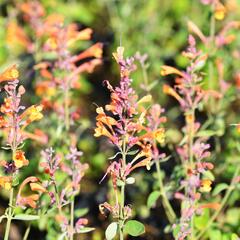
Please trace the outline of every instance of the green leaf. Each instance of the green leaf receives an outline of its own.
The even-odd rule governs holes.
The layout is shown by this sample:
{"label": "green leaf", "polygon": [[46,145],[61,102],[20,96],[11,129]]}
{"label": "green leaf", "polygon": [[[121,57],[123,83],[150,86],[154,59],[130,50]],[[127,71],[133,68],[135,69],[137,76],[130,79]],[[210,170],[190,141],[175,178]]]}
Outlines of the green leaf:
{"label": "green leaf", "polygon": [[180,225],[177,225],[173,230],[173,235],[175,239],[180,231]]}
{"label": "green leaf", "polygon": [[156,202],[160,196],[161,195],[160,191],[153,191],[149,196],[147,200],[147,206],[150,208],[154,207],[156,203]]}
{"label": "green leaf", "polygon": [[194,219],[194,223],[195,227],[199,230],[201,230],[205,228],[209,220],[209,209],[204,209],[203,214],[199,216],[195,216]]}
{"label": "green leaf", "polygon": [[231,240],[238,240],[239,238],[237,234],[232,234],[231,236]]}
{"label": "green leaf", "polygon": [[228,184],[224,183],[219,183],[221,184],[217,184],[212,193],[213,196],[216,196],[217,195],[224,190],[228,188]]}
{"label": "green leaf", "polygon": [[107,240],[111,240],[114,239],[115,235],[116,237],[118,226],[117,222],[112,222],[107,228],[105,232],[105,236]]}
{"label": "green leaf", "polygon": [[134,177],[130,177],[126,179],[126,184],[134,184],[135,182],[135,178]]}
{"label": "green leaf", "polygon": [[88,208],[80,208],[82,209],[78,209],[74,211],[74,213],[75,217],[79,218],[87,214],[89,210]]}
{"label": "green leaf", "polygon": [[220,230],[211,230],[209,234],[209,239],[212,240],[220,240],[222,235]]}
{"label": "green leaf", "polygon": [[212,172],[210,171],[205,171],[203,174],[204,177],[212,181],[216,180],[215,179],[215,178]]}
{"label": "green leaf", "polygon": [[40,219],[39,218],[39,216],[37,215],[33,215],[23,214],[20,214],[16,215],[13,219],[18,220],[31,221]]}
{"label": "green leaf", "polygon": [[133,236],[138,236],[144,233],[145,233],[145,229],[144,225],[140,222],[136,220],[131,220],[127,221],[127,222],[124,227],[124,231],[130,235]]}
{"label": "green leaf", "polygon": [[210,137],[216,135],[216,131],[210,130],[203,130],[199,132],[198,132],[196,136],[199,137]]}
{"label": "green leaf", "polygon": [[85,227],[80,229],[76,232],[81,233],[87,233],[92,231],[96,229],[94,228],[89,227]]}

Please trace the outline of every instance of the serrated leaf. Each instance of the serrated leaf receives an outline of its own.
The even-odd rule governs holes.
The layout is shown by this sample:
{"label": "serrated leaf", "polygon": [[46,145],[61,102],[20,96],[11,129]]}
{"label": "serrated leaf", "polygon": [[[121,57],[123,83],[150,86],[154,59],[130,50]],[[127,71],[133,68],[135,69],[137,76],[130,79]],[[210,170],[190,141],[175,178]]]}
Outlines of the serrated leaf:
{"label": "serrated leaf", "polygon": [[224,183],[219,183],[221,184],[217,184],[212,193],[213,196],[216,196],[217,195],[224,190],[228,188],[228,184]]}
{"label": "serrated leaf", "polygon": [[118,226],[117,222],[112,222],[107,228],[105,232],[105,236],[107,240],[111,240],[114,239],[115,235],[116,237]]}
{"label": "serrated leaf", "polygon": [[31,221],[40,219],[39,218],[39,216],[37,215],[33,215],[23,214],[19,214],[17,215],[12,219],[16,220]]}
{"label": "serrated leaf", "polygon": [[149,196],[147,200],[147,206],[150,208],[154,207],[156,203],[156,202],[160,196],[161,195],[160,191],[153,191]]}
{"label": "serrated leaf", "polygon": [[145,229],[144,225],[140,222],[136,220],[131,220],[127,221],[124,227],[124,232],[125,232],[130,235],[135,237],[140,235],[144,233],[145,233]]}

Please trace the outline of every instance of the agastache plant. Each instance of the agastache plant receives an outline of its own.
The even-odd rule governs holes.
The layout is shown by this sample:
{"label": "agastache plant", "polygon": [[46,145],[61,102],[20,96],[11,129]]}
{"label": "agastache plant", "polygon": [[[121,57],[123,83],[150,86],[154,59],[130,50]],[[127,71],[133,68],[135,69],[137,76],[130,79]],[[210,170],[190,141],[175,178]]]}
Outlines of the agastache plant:
{"label": "agastache plant", "polygon": [[[148,197],[147,204],[148,207],[151,208],[155,206],[158,199],[161,198],[164,209],[169,222],[173,224],[176,220],[176,215],[174,210],[170,202],[169,197],[169,192],[167,192],[163,177],[163,172],[161,168],[161,163],[169,160],[169,157],[160,149],[161,145],[165,143],[165,139],[163,136],[162,139],[158,139],[158,142],[155,138],[151,139],[152,153],[152,158],[153,160],[151,165],[155,165],[156,169],[156,173],[158,186],[157,190],[152,191]],[[154,131],[158,130],[165,134],[164,122],[166,124],[167,118],[163,115],[165,110],[160,104],[154,103],[149,109],[146,117],[147,121],[147,125],[148,131]],[[142,70],[143,80],[144,84],[141,85],[141,88],[149,94],[154,87],[157,81],[149,82],[147,71],[149,65],[147,61],[148,56],[145,54],[141,55],[138,51],[135,55],[135,59],[139,62]],[[151,102],[154,102],[153,98]]]}
{"label": "agastache plant", "polygon": [[175,74],[179,77],[176,78],[176,83],[173,88],[168,85],[164,85],[163,90],[166,94],[173,96],[179,103],[185,118],[185,125],[183,129],[184,138],[177,150],[179,156],[182,162],[185,174],[185,179],[181,181],[181,187],[184,191],[175,193],[176,198],[181,199],[182,201],[181,215],[178,232],[176,235],[176,239],[181,240],[187,238],[194,239],[195,234],[194,229],[194,216],[201,213],[201,208],[211,208],[216,209],[220,206],[216,203],[202,205],[199,203],[202,195],[211,191],[211,187],[212,181],[204,175],[205,171],[213,169],[213,164],[205,160],[205,159],[210,157],[210,146],[207,142],[207,138],[200,136],[201,127],[200,123],[196,121],[196,111],[199,109],[200,105],[210,97],[221,98],[221,94],[212,90],[204,90],[201,85],[202,79],[202,74],[199,70],[204,66],[207,59],[207,55],[196,49],[196,43],[194,38],[190,35],[188,40],[189,42],[189,46],[183,54],[185,56],[190,60],[190,64],[185,71],[181,71],[169,66],[162,66],[161,74],[164,76],[171,74]]}
{"label": "agastache plant", "polygon": [[[80,218],[74,223],[74,197],[80,193],[80,184],[83,177],[85,173],[88,168],[88,164],[80,162],[80,157],[82,156],[82,152],[78,151],[75,147],[71,147],[68,154],[64,157],[54,153],[53,149],[47,149],[41,153],[45,161],[40,164],[43,168],[49,179],[45,183],[45,185],[48,190],[49,195],[51,199],[49,209],[51,209],[54,205],[59,213],[55,217],[56,221],[60,227],[63,234],[60,236],[66,239],[73,239],[74,235],[88,232],[93,230],[93,228],[85,227],[88,223],[88,219],[84,218]],[[57,175],[60,171],[64,178],[61,182],[57,179]],[[65,208],[70,204],[70,211],[67,211],[68,208]]]}
{"label": "agastache plant", "polygon": [[[26,129],[32,122],[40,120],[43,116],[41,112],[43,107],[40,105],[33,105],[25,109],[25,107],[21,105],[21,99],[25,91],[24,87],[21,84],[19,87],[19,73],[15,64],[3,72],[0,76],[0,82],[7,82],[3,88],[4,92],[6,95],[0,109],[1,114],[0,119],[0,125],[2,130],[6,136],[6,146],[2,148],[12,151],[10,159],[2,160],[0,162],[3,174],[1,172],[0,183],[0,187],[9,191],[9,204],[4,215],[0,217],[2,219],[7,218],[4,240],[8,240],[10,232],[11,222],[13,219],[24,220],[15,215],[15,208],[19,206],[24,208],[28,206],[32,208],[36,208],[36,202],[38,199],[40,193],[45,191],[37,177],[29,177],[22,182],[16,197],[15,194],[19,181],[19,177],[22,167],[28,166],[29,162],[26,157],[24,151],[22,150],[24,141],[29,137]],[[22,190],[25,185],[31,182],[30,186],[32,191],[36,191],[39,193],[27,196],[22,196]]]}
{"label": "agastache plant", "polygon": [[[85,50],[78,54],[73,54],[73,48],[80,42],[90,40],[92,32],[92,29],[88,28],[78,31],[78,26],[74,23],[66,24],[63,16],[59,14],[46,15],[44,8],[38,1],[33,1],[26,3],[22,3],[19,8],[23,12],[25,21],[28,22],[32,29],[34,36],[37,40],[33,43],[34,47],[32,47],[36,62],[35,69],[40,72],[41,80],[37,82],[36,89],[36,94],[41,97],[44,105],[48,108],[54,109],[63,120],[64,118],[64,124],[67,131],[69,130],[70,126],[75,120],[79,118],[79,109],[71,103],[71,90],[80,88],[79,75],[85,72],[92,72],[97,65],[101,64],[102,51],[103,43],[96,43]],[[53,57],[49,60],[47,55],[51,55]]]}
{"label": "agastache plant", "polygon": [[[131,86],[132,80],[129,75],[136,69],[133,57],[125,59],[123,55],[124,51],[124,47],[118,47],[117,52],[113,55],[120,68],[120,85],[114,88],[108,81],[104,82],[111,93],[111,102],[105,106],[105,111],[101,106],[96,109],[97,115],[96,120],[97,120],[94,137],[106,136],[110,142],[116,147],[117,151],[116,155],[111,158],[112,160],[104,177],[110,175],[115,195],[114,204],[112,205],[106,202],[100,205],[100,210],[103,214],[105,210],[109,211],[116,220],[109,225],[106,231],[106,239],[113,239],[118,232],[120,240],[124,240],[124,232],[131,235],[136,236],[144,233],[144,226],[139,222],[135,220],[128,220],[132,215],[132,211],[130,205],[126,204],[125,195],[127,184],[133,184],[135,181],[131,174],[134,170],[141,167],[145,167],[149,170],[152,163],[152,138],[160,142],[164,139],[164,128],[150,129],[146,124],[147,109],[144,108],[144,103],[149,103],[151,99],[150,95],[145,96],[139,100],[137,95]],[[136,227],[140,232],[135,232]]]}

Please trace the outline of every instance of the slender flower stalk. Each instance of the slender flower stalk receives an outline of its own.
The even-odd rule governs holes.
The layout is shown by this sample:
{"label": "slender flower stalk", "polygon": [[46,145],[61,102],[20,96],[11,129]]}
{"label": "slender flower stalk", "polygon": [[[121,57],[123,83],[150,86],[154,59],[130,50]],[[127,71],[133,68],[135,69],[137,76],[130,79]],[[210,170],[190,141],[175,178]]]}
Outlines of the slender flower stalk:
{"label": "slender flower stalk", "polygon": [[189,46],[186,51],[182,54],[190,59],[190,65],[186,71],[180,71],[171,67],[165,66],[161,74],[166,75],[174,73],[180,77],[176,79],[175,90],[169,86],[164,86],[164,92],[176,98],[179,103],[184,114],[186,124],[183,130],[185,137],[185,141],[183,142],[183,146],[178,147],[177,151],[182,158],[182,163],[185,170],[185,178],[181,183],[182,188],[184,189],[184,193],[176,193],[176,198],[182,199],[182,205],[180,223],[180,228],[176,239],[181,240],[186,238],[191,239],[195,239],[194,221],[194,216],[199,212],[199,201],[202,194],[211,190],[211,180],[203,178],[205,170],[210,170],[214,167],[211,163],[205,162],[202,160],[210,156],[209,150],[210,145],[206,143],[207,138],[196,137],[200,130],[200,123],[196,122],[195,112],[199,108],[199,104],[207,100],[210,96],[218,98],[221,98],[221,94],[212,90],[203,90],[200,83],[202,79],[199,71],[205,64],[207,56],[200,51],[197,51],[195,44],[195,40],[190,34],[189,39]]}
{"label": "slender flower stalk", "polygon": [[[166,122],[166,117],[162,116],[162,114],[165,110],[159,105],[158,104],[154,104],[149,110],[148,116],[147,117],[149,130],[153,132],[159,130],[157,129],[161,129],[162,130],[158,132],[163,134],[155,135],[155,139],[151,142],[153,154],[153,159],[156,169],[157,176],[159,187],[159,192],[162,199],[162,203],[166,213],[168,219],[170,223],[174,223],[176,219],[176,215],[172,207],[167,195],[166,190],[164,186],[160,161],[165,157],[165,154],[161,153],[160,152],[157,145],[158,142],[163,143],[164,141],[164,129],[161,125],[165,122]],[[150,94],[151,86],[151,85],[148,80],[147,70],[148,66],[146,62],[147,58],[147,54],[141,55],[138,51],[135,55],[136,60],[138,60],[141,66],[143,74],[144,84],[142,87],[146,92],[148,98],[152,98]],[[171,68],[167,66],[166,66],[165,67],[169,69]],[[174,71],[176,70],[173,67]],[[181,74],[180,70],[179,73]]]}
{"label": "slender flower stalk", "polygon": [[[113,161],[107,169],[106,173],[102,180],[109,174],[111,177],[113,187],[115,194],[115,201],[113,206],[106,202],[100,205],[100,211],[104,214],[104,210],[108,210],[116,220],[120,239],[124,240],[124,229],[131,216],[131,208],[127,205],[125,200],[126,186],[135,182],[134,178],[129,176],[134,170],[140,167],[145,167],[149,170],[152,163],[152,155],[153,157],[152,143],[154,138],[161,142],[164,135],[163,128],[151,129],[147,124],[148,109],[143,106],[151,102],[151,96],[149,95],[145,96],[138,100],[138,97],[132,88],[131,85],[130,73],[136,69],[134,62],[135,58],[133,57],[125,59],[123,55],[124,51],[124,47],[118,47],[117,52],[112,54],[114,57],[120,68],[120,86],[113,88],[108,81],[104,81],[111,93],[111,102],[105,106],[105,111],[101,106],[96,109],[97,115],[96,120],[97,120],[94,137],[106,136],[118,150],[115,156],[111,158]],[[108,230],[107,228],[106,233],[107,235]],[[116,222],[111,223],[115,224]]]}
{"label": "slender flower stalk", "polygon": [[[18,205],[18,195],[15,203],[15,197],[14,190],[17,184],[13,183],[18,179],[19,172],[21,168],[28,165],[29,161],[26,159],[25,154],[21,149],[23,142],[27,137],[25,129],[30,123],[34,121],[39,120],[43,117],[42,112],[41,114],[42,109],[41,105],[37,106],[34,105],[26,109],[24,106],[21,106],[21,98],[25,91],[24,86],[18,86],[19,82],[18,77],[20,76],[15,64],[9,68],[0,75],[1,82],[7,81],[8,82],[4,87],[5,92],[7,96],[4,98],[4,102],[1,106],[0,110],[1,114],[0,118],[1,122],[1,126],[2,130],[6,133],[7,137],[7,145],[5,149],[11,149],[11,161],[0,160],[0,165],[4,170],[7,176],[0,176],[0,186],[5,189],[10,191],[9,200],[9,205],[5,213],[5,218],[7,218],[6,229],[5,228],[4,240],[8,240],[11,226],[11,222],[14,217],[14,210],[17,203]],[[21,188],[20,186],[19,192]]]}

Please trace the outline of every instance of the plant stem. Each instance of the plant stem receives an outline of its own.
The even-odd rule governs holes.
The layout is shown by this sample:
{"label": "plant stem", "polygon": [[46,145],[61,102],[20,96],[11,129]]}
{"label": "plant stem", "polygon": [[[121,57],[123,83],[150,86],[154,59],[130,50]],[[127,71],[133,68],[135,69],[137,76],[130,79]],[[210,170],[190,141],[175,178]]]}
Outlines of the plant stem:
{"label": "plant stem", "polygon": [[224,198],[222,200],[220,207],[218,209],[212,216],[208,222],[207,226],[196,236],[195,240],[197,240],[201,238],[211,226],[215,220],[221,212],[225,206],[231,194],[234,189],[235,179],[239,174],[240,170],[240,166],[238,165],[235,171],[234,175],[226,193],[225,194]]}
{"label": "plant stem", "polygon": [[12,212],[13,208],[12,210],[13,200],[13,195],[14,191],[12,187],[10,191],[9,205],[7,217],[7,222],[5,231],[4,240],[8,240],[9,238],[11,223],[13,211]]}
{"label": "plant stem", "polygon": [[73,200],[71,202],[71,217],[70,221],[71,233],[70,240],[73,240],[74,232],[74,208],[75,198],[73,195]]}
{"label": "plant stem", "polygon": [[[194,131],[195,115],[195,110],[193,107],[191,113],[189,120],[189,131],[188,148],[189,162],[191,170],[192,169],[194,169],[194,165],[193,150],[194,135]],[[194,238],[194,214],[191,219],[191,239],[193,240]],[[194,187],[194,192],[196,192],[196,190]],[[195,200],[193,204],[195,205],[195,201],[196,202]]]}
{"label": "plant stem", "polygon": [[69,111],[69,87],[67,86],[64,93],[64,109],[65,125],[67,131],[68,131],[70,126]]}
{"label": "plant stem", "polygon": [[159,161],[155,161],[156,168],[157,170],[157,174],[159,185],[159,187],[163,202],[163,206],[166,212],[168,219],[171,224],[174,223],[175,219],[176,219],[176,215],[166,195],[161,174],[161,169]]}
{"label": "plant stem", "polygon": [[[124,214],[125,196],[125,181],[124,183],[121,187],[120,202],[120,210],[119,227],[119,238],[120,240],[124,240],[123,228],[124,226]],[[122,156],[122,165],[123,169],[122,170],[122,174],[124,174],[126,165],[126,141],[124,137],[123,141]]]}
{"label": "plant stem", "polygon": [[27,240],[30,232],[31,226],[31,224],[29,224],[26,230],[24,235],[23,240]]}

